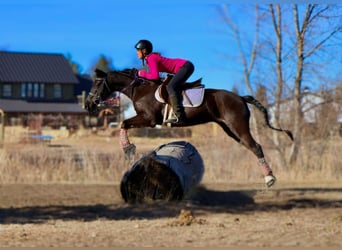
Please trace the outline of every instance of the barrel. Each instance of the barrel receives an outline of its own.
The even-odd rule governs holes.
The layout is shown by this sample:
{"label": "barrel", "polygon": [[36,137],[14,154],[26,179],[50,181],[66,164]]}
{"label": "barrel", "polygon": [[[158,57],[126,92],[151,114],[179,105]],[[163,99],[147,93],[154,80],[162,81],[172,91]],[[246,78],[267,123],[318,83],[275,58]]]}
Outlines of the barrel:
{"label": "barrel", "polygon": [[159,146],[151,152],[145,155],[135,162],[127,172],[123,176],[120,187],[122,197],[125,201],[130,203],[157,200],[183,200],[191,190],[201,182],[204,172],[204,166],[202,157],[197,150],[191,143],[184,141],[175,141]]}

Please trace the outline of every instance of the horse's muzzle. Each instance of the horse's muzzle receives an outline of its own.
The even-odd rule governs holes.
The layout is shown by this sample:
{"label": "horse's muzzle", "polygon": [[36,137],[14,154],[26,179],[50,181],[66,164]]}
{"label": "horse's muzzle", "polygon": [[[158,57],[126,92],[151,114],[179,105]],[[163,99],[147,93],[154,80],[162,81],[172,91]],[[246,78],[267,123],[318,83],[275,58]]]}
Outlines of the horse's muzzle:
{"label": "horse's muzzle", "polygon": [[87,110],[90,115],[97,115],[99,111],[99,110],[96,104],[94,103],[86,103],[85,105],[85,109]]}

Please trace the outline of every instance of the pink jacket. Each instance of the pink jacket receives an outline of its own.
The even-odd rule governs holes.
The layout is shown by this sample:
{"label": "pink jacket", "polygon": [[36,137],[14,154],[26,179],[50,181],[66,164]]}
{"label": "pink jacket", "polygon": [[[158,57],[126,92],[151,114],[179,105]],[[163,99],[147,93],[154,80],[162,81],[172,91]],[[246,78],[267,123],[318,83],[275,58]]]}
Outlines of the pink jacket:
{"label": "pink jacket", "polygon": [[165,72],[171,74],[176,74],[181,67],[188,61],[183,59],[177,58],[168,58],[164,57],[157,53],[150,53],[146,58],[146,62],[149,68],[149,72],[141,70],[139,72],[139,76],[146,78],[146,79],[155,80],[159,79],[159,72]]}

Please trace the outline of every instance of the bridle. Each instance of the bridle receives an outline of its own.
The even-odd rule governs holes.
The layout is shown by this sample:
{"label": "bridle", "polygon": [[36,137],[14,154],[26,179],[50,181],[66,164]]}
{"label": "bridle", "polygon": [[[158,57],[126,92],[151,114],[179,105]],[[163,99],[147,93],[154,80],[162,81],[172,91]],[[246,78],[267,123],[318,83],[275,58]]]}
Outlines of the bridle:
{"label": "bridle", "polygon": [[[103,84],[103,86],[100,86],[96,89],[100,89],[102,91],[97,91],[97,93],[94,93],[90,91],[89,94],[90,97],[94,97],[96,98],[92,98],[92,103],[96,105],[98,108],[102,108],[108,106],[110,106],[113,102],[113,98],[106,100],[102,100],[101,96],[101,92],[102,94],[104,87],[110,94],[112,91],[109,86],[106,78],[98,77],[99,78],[95,78],[95,83],[96,81],[100,81],[99,85],[100,84]],[[128,85],[124,87],[120,90],[118,92],[122,93],[128,89],[130,87],[137,83],[142,84],[144,81],[144,79],[139,77],[136,73],[134,76],[134,79]],[[118,72],[118,73],[123,74],[122,72]],[[133,87],[132,89],[132,95],[133,93]]]}
{"label": "bridle", "polygon": [[105,87],[110,94],[112,92],[108,85],[106,78],[95,78],[95,82],[97,81],[101,81],[101,83],[99,83],[104,85],[105,86],[97,89],[101,89],[101,92],[100,94],[100,91],[96,91],[99,93],[96,93],[96,94],[90,91],[88,96],[95,97],[92,102],[98,107],[100,107],[102,105],[106,105],[106,101],[104,100],[102,100],[101,95],[102,92],[104,87]]}

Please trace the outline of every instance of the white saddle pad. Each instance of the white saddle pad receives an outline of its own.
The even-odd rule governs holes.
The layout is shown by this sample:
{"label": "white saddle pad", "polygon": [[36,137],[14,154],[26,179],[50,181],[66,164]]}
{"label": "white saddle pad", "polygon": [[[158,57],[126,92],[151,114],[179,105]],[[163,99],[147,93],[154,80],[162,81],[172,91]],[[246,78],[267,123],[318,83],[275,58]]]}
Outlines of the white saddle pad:
{"label": "white saddle pad", "polygon": [[[203,101],[204,97],[205,88],[201,87],[197,87],[199,88],[194,88],[188,89],[182,92],[183,100],[182,104],[184,108],[185,107],[197,107],[201,105]],[[159,89],[162,87],[160,85],[155,92],[155,96],[156,100],[162,103],[166,103],[166,101],[161,97],[159,93]]]}

